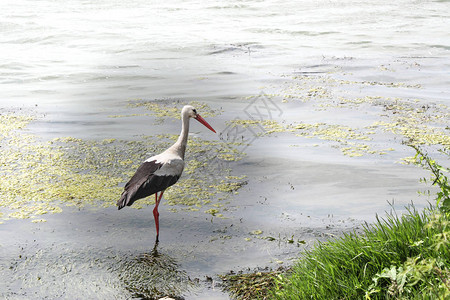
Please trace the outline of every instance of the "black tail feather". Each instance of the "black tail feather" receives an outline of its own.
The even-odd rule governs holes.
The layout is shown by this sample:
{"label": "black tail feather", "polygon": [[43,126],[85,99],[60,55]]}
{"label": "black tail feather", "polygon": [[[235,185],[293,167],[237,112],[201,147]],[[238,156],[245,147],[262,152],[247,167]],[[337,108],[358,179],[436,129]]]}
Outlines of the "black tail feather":
{"label": "black tail feather", "polygon": [[116,205],[118,206],[118,210],[122,209],[123,208],[128,205],[128,207],[132,203],[128,204],[129,201],[128,196],[128,191],[125,190],[122,194],[120,199],[118,200]]}

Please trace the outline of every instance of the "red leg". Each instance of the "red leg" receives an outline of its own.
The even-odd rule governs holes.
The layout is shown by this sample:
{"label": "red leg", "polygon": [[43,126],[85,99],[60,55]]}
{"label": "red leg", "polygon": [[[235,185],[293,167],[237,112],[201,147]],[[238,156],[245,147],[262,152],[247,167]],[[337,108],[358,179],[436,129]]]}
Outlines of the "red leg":
{"label": "red leg", "polygon": [[155,222],[156,232],[157,232],[156,241],[158,241],[159,235],[159,216],[158,207],[161,200],[162,196],[164,192],[164,190],[160,192],[159,199],[157,193],[155,193],[155,206],[153,212]]}

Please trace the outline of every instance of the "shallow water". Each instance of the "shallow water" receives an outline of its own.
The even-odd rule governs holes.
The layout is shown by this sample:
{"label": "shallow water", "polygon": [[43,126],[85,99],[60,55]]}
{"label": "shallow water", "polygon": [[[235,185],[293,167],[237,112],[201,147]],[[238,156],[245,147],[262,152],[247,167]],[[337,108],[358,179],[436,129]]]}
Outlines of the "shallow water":
{"label": "shallow water", "polygon": [[[320,240],[357,228],[362,221],[374,221],[375,214],[390,210],[389,200],[400,211],[412,200],[419,209],[433,199],[417,195],[417,191],[428,189],[418,181],[426,172],[414,166],[399,164],[402,158],[414,155],[413,151],[402,143],[408,137],[388,130],[388,126],[372,128],[373,123],[397,121],[398,114],[405,118],[432,116],[425,124],[448,135],[450,70],[449,1],[303,1],[292,3],[281,1],[234,1],[230,2],[174,1],[157,2],[135,1],[6,1],[0,13],[0,83],[2,88],[0,113],[32,114],[35,118],[22,133],[34,135],[43,141],[69,136],[87,140],[138,140],[161,133],[179,133],[179,120],[160,118],[142,108],[130,106],[130,101],[159,100],[164,103],[200,101],[223,113],[207,119],[220,135],[215,135],[193,122],[191,131],[193,136],[210,141],[242,141],[236,149],[247,154],[242,160],[225,163],[235,176],[246,175],[246,184],[228,198],[221,209],[224,219],[200,211],[185,211],[182,206],[161,205],[161,241],[154,253],[154,225],[150,206],[140,210],[91,207],[76,208],[63,206],[62,214],[44,214],[45,224],[10,218],[0,225],[0,295],[9,299],[36,298],[116,298],[182,295],[188,299],[227,299],[216,284],[216,274],[259,267],[289,265],[300,250]],[[227,122],[234,119],[273,120],[285,125],[326,123],[306,131],[266,133],[272,128],[262,126],[234,128]],[[371,140],[353,140],[350,146],[342,136],[345,125]],[[344,154],[342,149],[363,144],[375,153],[359,147],[360,156]],[[156,287],[162,294],[147,290],[148,286]],[[207,170],[217,179],[223,174]],[[416,113],[424,106],[427,112]],[[156,276],[163,284],[153,281]],[[429,148],[434,155],[436,147]]]}

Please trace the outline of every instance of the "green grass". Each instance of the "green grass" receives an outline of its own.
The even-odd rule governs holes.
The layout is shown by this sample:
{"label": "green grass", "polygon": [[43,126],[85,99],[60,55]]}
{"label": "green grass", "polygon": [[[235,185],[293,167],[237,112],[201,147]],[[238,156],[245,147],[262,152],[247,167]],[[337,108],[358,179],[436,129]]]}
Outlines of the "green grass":
{"label": "green grass", "polygon": [[276,299],[416,299],[445,299],[450,296],[450,260],[449,241],[450,233],[448,215],[444,214],[437,210],[427,209],[421,213],[410,207],[409,213],[402,216],[391,214],[384,218],[377,218],[377,222],[373,225],[366,225],[363,234],[346,234],[341,238],[319,244],[312,250],[305,252],[289,276],[279,276],[274,295]]}
{"label": "green grass", "polygon": [[445,175],[449,170],[437,164],[419,149],[415,147],[417,163],[430,170],[432,174],[432,184],[437,185],[440,189],[436,196],[436,206],[427,208],[420,212],[410,205],[407,213],[400,216],[394,212],[382,218],[377,217],[375,224],[364,226],[362,233],[346,234],[340,238],[317,244],[312,250],[304,252],[290,274],[277,276],[276,285],[272,292],[273,298],[280,299],[450,299],[450,233],[449,222],[450,214],[449,185]]}

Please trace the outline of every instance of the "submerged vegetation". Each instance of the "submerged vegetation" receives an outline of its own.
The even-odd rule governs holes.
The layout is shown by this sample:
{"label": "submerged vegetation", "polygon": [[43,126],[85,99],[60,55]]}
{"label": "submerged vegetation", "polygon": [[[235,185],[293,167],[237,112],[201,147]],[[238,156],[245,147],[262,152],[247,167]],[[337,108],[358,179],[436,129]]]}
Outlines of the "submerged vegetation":
{"label": "submerged vegetation", "polygon": [[114,115],[108,116],[114,118],[124,117],[143,116],[152,116],[158,118],[161,122],[164,118],[181,119],[180,112],[182,107],[187,104],[194,106],[197,110],[203,112],[200,114],[204,117],[212,117],[216,116],[221,113],[221,110],[215,110],[206,104],[198,101],[192,101],[188,103],[177,101],[166,100],[152,101],[143,101],[141,100],[129,101],[127,107],[132,109],[135,108],[145,109],[147,112],[142,112],[134,114],[124,115]]}
{"label": "submerged vegetation", "polygon": [[281,268],[274,271],[261,271],[253,273],[243,273],[235,274],[233,271],[225,275],[221,275],[220,278],[222,279],[225,290],[235,297],[241,299],[266,299],[276,284],[276,278],[287,271]]}

